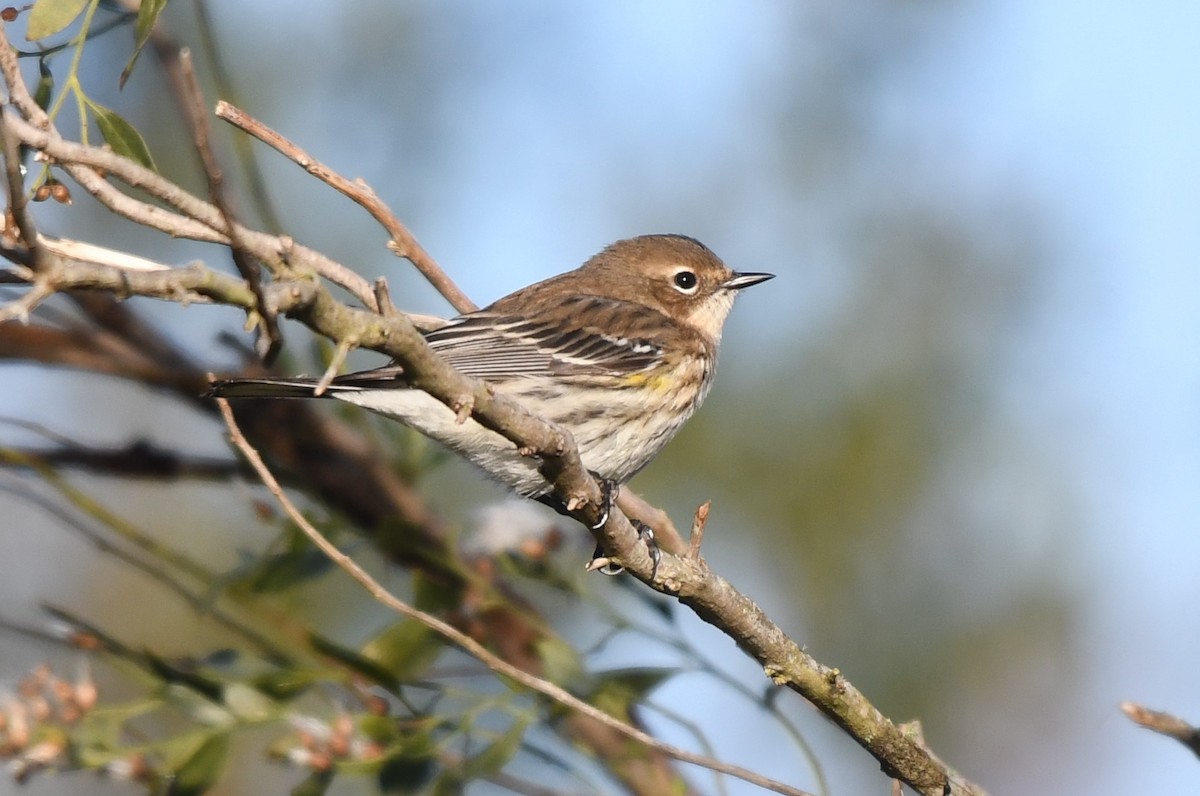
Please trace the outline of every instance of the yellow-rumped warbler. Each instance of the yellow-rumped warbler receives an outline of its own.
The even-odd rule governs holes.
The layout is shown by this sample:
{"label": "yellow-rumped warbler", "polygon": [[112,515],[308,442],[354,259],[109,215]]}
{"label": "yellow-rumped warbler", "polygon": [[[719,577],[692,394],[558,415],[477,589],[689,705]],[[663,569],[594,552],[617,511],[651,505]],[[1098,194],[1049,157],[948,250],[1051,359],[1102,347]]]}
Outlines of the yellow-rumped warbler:
{"label": "yellow-rumped warbler", "polygon": [[[773,274],[733,272],[701,242],[681,235],[647,235],[613,243],[579,268],[516,291],[485,308],[458,317],[424,335],[432,348],[460,373],[486,381],[536,415],[559,425],[572,433],[583,464],[599,478],[621,485],[648,464],[700,405],[711,385],[722,328],[738,290],[770,279]],[[460,424],[452,410],[428,394],[408,388],[402,368],[395,364],[335,378],[324,394],[394,418],[443,443],[522,495],[539,498],[551,490],[532,459],[520,455],[514,443],[470,419]],[[233,398],[312,397],[316,378],[245,378],[215,382],[211,394]]]}

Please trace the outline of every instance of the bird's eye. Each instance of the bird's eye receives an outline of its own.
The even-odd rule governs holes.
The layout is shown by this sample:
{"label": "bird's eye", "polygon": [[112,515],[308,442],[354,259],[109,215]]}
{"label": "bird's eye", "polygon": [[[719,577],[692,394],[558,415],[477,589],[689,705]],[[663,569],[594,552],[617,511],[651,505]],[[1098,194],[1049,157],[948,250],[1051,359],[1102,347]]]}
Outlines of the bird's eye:
{"label": "bird's eye", "polygon": [[698,284],[698,279],[695,273],[689,270],[682,270],[674,275],[673,281],[676,288],[685,293],[693,293]]}

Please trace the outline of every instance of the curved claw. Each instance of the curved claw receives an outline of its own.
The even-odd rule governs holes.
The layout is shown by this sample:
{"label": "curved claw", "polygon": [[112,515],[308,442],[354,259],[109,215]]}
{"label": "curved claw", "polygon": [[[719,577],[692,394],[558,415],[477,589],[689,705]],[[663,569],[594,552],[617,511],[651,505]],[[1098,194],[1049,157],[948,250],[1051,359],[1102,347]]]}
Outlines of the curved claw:
{"label": "curved claw", "polygon": [[598,546],[593,558],[589,563],[587,567],[588,571],[597,571],[607,576],[613,576],[618,575],[624,572],[624,567],[618,563],[606,556]]}
{"label": "curved claw", "polygon": [[646,544],[650,556],[652,560],[652,569],[650,579],[651,583],[656,579],[659,566],[661,561],[662,555],[661,551],[656,542],[653,531],[647,524],[639,520],[633,520],[632,523],[637,531],[640,540]]}
{"label": "curved claw", "polygon": [[[653,530],[647,525],[639,520],[633,520],[632,523],[637,531],[639,539],[646,544],[650,556],[652,560],[651,582],[655,581],[662,556],[661,551],[655,541]],[[624,567],[607,556],[602,548],[598,544],[588,565],[588,571],[598,571],[605,575],[612,576],[620,574],[624,571]]]}
{"label": "curved claw", "polygon": [[604,527],[609,518],[621,486],[616,481],[603,478],[592,471],[592,475],[597,481],[602,491],[601,515],[596,524],[590,526],[590,530],[596,531]]}

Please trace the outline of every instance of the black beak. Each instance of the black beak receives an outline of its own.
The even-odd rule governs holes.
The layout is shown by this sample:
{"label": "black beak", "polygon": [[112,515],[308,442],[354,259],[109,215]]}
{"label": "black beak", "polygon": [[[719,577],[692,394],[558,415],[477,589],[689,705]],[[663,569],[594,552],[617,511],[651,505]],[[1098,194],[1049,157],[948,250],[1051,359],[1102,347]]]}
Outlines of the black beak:
{"label": "black beak", "polygon": [[736,273],[722,284],[724,288],[732,290],[738,290],[764,282],[774,278],[775,274],[765,273]]}

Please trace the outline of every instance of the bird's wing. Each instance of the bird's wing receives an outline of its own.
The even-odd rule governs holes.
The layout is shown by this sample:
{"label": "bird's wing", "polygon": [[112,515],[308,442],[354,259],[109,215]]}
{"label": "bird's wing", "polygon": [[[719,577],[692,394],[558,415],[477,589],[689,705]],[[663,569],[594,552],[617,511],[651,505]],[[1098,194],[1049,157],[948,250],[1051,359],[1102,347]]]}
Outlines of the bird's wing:
{"label": "bird's wing", "polygon": [[634,373],[652,368],[661,361],[662,349],[644,339],[613,335],[569,321],[564,324],[555,317],[545,320],[533,320],[484,310],[462,317],[427,335],[427,339],[436,352],[461,373],[483,379],[498,379],[543,376],[565,377],[607,374],[618,375]]}
{"label": "bird's wing", "polygon": [[[626,375],[651,369],[662,361],[663,350],[649,341],[647,333],[661,323],[652,310],[628,305],[618,308],[628,320],[633,311],[633,331],[626,336],[612,335],[580,323],[578,310],[615,309],[621,302],[591,297],[576,297],[566,301],[544,319],[532,320],[506,312],[485,309],[455,318],[441,327],[425,333],[426,341],[449,364],[465,375],[486,380],[546,376],[568,378],[573,376]],[[408,386],[402,367],[396,363],[375,369],[343,375],[333,380],[333,386],[354,389],[403,388]]]}

